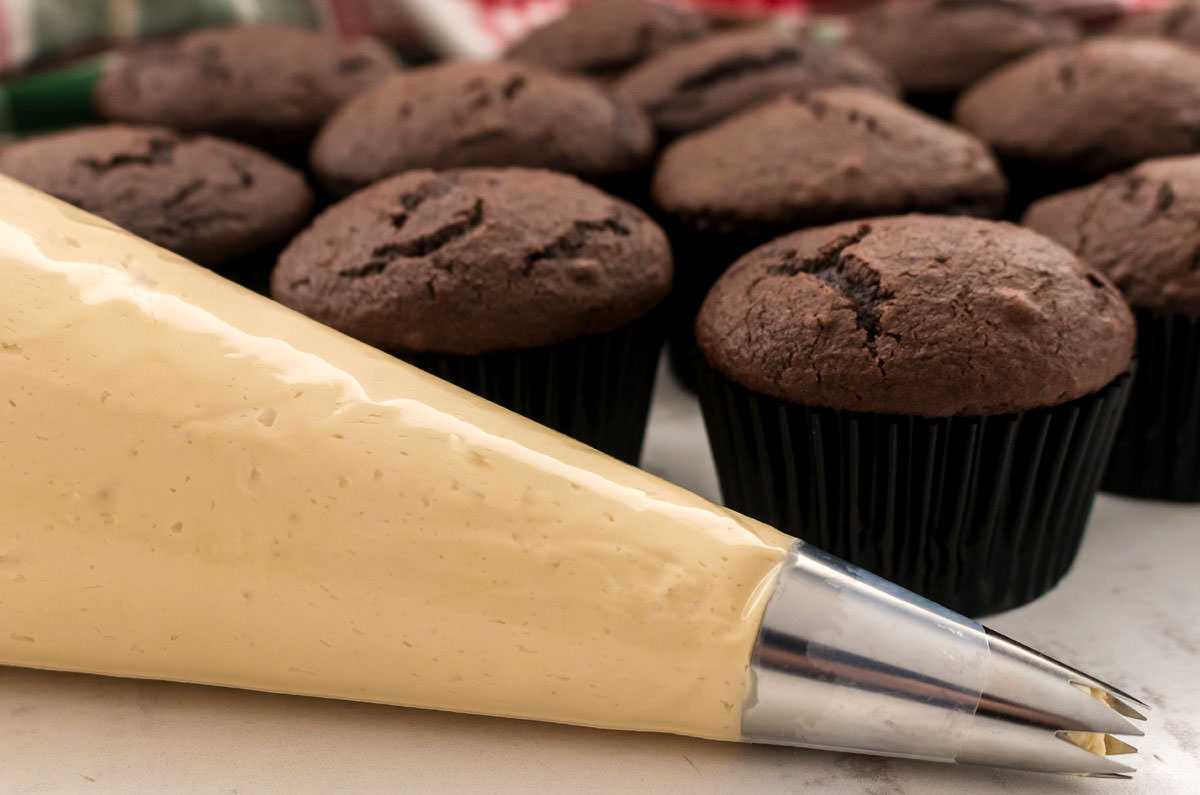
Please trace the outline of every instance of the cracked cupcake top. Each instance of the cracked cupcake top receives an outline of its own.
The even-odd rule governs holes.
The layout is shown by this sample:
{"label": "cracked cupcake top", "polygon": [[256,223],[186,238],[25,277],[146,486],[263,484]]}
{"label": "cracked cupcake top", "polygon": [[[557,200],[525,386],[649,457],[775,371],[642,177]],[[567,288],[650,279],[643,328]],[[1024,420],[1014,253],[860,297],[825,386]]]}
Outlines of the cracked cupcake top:
{"label": "cracked cupcake top", "polygon": [[888,72],[856,49],[812,38],[808,31],[788,32],[764,27],[714,34],[696,42],[674,46],[627,72],[615,85],[616,90],[642,107],[663,134],[673,137],[707,127],[737,112],[779,94],[803,92],[840,85],[862,86],[893,96],[899,92]]}
{"label": "cracked cupcake top", "polygon": [[1086,173],[1104,174],[1153,157],[1200,151],[1200,52],[1163,40],[1103,36],[1077,44],[1046,49],[996,70],[966,91],[955,108],[955,121],[984,140],[1001,156],[1045,163]]}
{"label": "cracked cupcake top", "polygon": [[704,35],[709,27],[705,17],[694,11],[645,0],[586,0],[572,5],[563,16],[533,30],[509,49],[505,57],[515,61],[537,64],[554,70],[587,74],[600,78],[612,78],[656,53],[676,44],[694,40]]}
{"label": "cracked cupcake top", "polygon": [[115,121],[166,125],[180,130],[215,133],[270,146],[304,143],[339,105],[397,69],[397,60],[383,44],[367,38],[345,43],[334,37],[297,29],[265,26],[248,26],[192,33],[171,41],[147,44],[124,51],[95,87],[95,102],[101,116]]}
{"label": "cracked cupcake top", "polygon": [[709,293],[696,323],[698,343],[707,361],[722,374],[750,389],[792,402],[852,411],[934,417],[1001,414],[1060,404],[1101,389],[1129,366],[1135,330],[1130,311],[1111,282],[1084,267],[1065,249],[1033,232],[1009,224],[968,218],[910,215],[845,223],[793,233],[752,251],[732,266]]}
{"label": "cracked cupcake top", "polygon": [[1200,155],[1150,160],[1087,187],[1061,193],[1036,202],[1025,214],[1022,223],[1070,248],[1081,259],[1110,277],[1134,307],[1200,316]]}
{"label": "cracked cupcake top", "polygon": [[952,92],[962,89],[1003,64],[1049,45],[1065,43],[1078,38],[1078,32],[1072,23],[1051,13],[1035,0],[907,0],[875,4],[851,17],[850,41],[892,71],[907,92]]}
{"label": "cracked cupcake top", "polygon": [[314,172],[331,191],[343,195],[382,178],[414,169],[483,166],[520,166],[552,169],[596,180],[644,167],[654,152],[654,133],[648,119],[634,104],[615,96],[590,79],[556,74],[530,65],[500,62],[449,62],[397,74],[346,104],[332,117],[314,142],[311,159]]}
{"label": "cracked cupcake top", "polygon": [[104,125],[51,134],[11,144],[0,151],[0,171],[110,221],[135,234],[204,266],[214,267],[289,237],[310,217],[313,198],[302,174],[264,153],[238,143],[205,136],[189,137],[164,128]]}
{"label": "cracked cupcake top", "polygon": [[642,211],[569,176],[545,171],[513,168],[409,172],[368,187],[324,212],[282,253],[272,280],[272,294],[280,302],[373,345],[392,352],[465,354],[548,345],[618,328],[646,314],[663,300],[671,286],[672,263],[665,235]]}
{"label": "cracked cupcake top", "polygon": [[692,227],[763,241],[792,229],[856,217],[917,211],[990,216],[1004,209],[1006,182],[986,146],[970,135],[874,92],[853,87],[819,91],[805,97],[782,97],[745,112],[714,127],[679,139],[665,150],[654,177],[653,196],[662,209]]}

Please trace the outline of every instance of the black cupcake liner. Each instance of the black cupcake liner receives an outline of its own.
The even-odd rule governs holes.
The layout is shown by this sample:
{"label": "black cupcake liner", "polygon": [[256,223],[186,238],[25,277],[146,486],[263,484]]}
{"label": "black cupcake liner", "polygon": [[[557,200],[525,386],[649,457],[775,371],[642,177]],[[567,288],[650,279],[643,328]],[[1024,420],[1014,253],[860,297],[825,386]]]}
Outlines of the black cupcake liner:
{"label": "black cupcake liner", "polygon": [[735,261],[759,245],[772,239],[771,234],[755,237],[702,232],[667,219],[660,222],[670,238],[675,264],[675,279],[669,305],[670,323],[668,333],[668,359],[671,371],[681,385],[691,392],[697,392],[698,376],[696,370],[697,351],[695,333],[696,318],[707,294],[718,279]]}
{"label": "black cupcake liner", "polygon": [[938,92],[912,92],[904,94],[903,101],[910,106],[924,113],[949,123],[953,123],[954,117],[954,109],[961,92],[957,90]]}
{"label": "black cupcake liner", "polygon": [[594,185],[605,192],[622,199],[636,206],[657,222],[657,209],[652,197],[651,188],[654,169],[654,161],[642,167],[631,171],[615,173],[593,180]]}
{"label": "black cupcake liner", "polygon": [[1052,588],[1069,569],[1077,553],[1129,390],[1131,376],[1126,373],[1096,393],[1059,406],[998,416],[939,418],[861,413],[801,406],[759,394],[735,384],[700,362],[700,398],[725,504],[971,617],[1024,605]]}
{"label": "black cupcake liner", "polygon": [[1087,172],[1072,168],[1014,157],[999,157],[1000,164],[1009,187],[1004,219],[1018,224],[1030,205],[1040,199],[1068,190],[1091,184],[1103,178],[1105,173]]}
{"label": "black cupcake liner", "polygon": [[288,242],[286,240],[277,244],[266,246],[212,268],[215,273],[246,288],[266,297],[271,297],[270,283],[273,270],[280,255]]}
{"label": "black cupcake liner", "polygon": [[1186,502],[1200,502],[1200,320],[1177,314],[1162,314],[1140,309],[1135,311],[1138,329],[1138,375],[1130,395],[1128,408],[1117,432],[1112,454],[1102,482],[1102,490],[1131,496]]}
{"label": "black cupcake liner", "polygon": [[662,309],[656,309],[646,316],[612,332],[590,335],[556,345],[475,355],[401,354],[402,358],[424,370],[635,466],[640,459],[659,355],[665,333]]}

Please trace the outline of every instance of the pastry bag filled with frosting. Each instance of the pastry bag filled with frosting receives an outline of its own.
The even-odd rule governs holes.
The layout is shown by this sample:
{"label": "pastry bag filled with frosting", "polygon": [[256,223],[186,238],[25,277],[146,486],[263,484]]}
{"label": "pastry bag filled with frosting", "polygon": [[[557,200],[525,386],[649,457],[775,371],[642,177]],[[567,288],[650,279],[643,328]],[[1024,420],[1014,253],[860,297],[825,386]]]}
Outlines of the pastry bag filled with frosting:
{"label": "pastry bag filled with frosting", "polygon": [[461,391],[47,196],[0,177],[0,588],[0,664],[180,681],[579,724],[1097,774],[1127,771],[1104,755],[1129,748],[1108,733],[1137,733],[1121,716],[1139,717],[1122,693],[743,517]]}

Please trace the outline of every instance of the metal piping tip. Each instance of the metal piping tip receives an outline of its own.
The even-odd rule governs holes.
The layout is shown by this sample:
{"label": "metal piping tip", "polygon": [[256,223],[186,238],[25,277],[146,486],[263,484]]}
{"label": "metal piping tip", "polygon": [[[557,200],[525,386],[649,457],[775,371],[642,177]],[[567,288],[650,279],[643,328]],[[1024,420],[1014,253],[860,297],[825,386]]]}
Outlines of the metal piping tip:
{"label": "metal piping tip", "polygon": [[767,608],[752,660],[753,690],[743,708],[743,736],[752,741],[1085,776],[1124,778],[1134,769],[1111,758],[1137,750],[1114,735],[1142,735],[1129,719],[1142,720],[1146,705],[1118,689],[924,599],[817,550],[797,544]]}
{"label": "metal piping tip", "polygon": [[1009,647],[1023,652],[1032,660],[1040,660],[1046,669],[1057,670],[1074,685],[1092,697],[1103,701],[1125,717],[1145,721],[1146,717],[1129,704],[1136,704],[1146,711],[1150,710],[1150,705],[1119,689],[1097,679],[1081,670],[1070,667],[1051,657],[997,632],[993,629],[986,629],[990,638],[1001,640]]}
{"label": "metal piping tip", "polygon": [[1143,735],[1127,718],[1144,720],[1143,716],[1122,700],[1141,702],[1079,671],[989,629],[982,628],[989,646],[988,679],[970,732],[965,737],[957,759],[961,762],[1081,775],[1126,774],[1135,769],[1110,759],[1111,755],[1133,753],[1137,749],[1111,735]]}
{"label": "metal piping tip", "polygon": [[1065,674],[1079,687],[1107,693],[1108,699],[1121,704],[1120,708],[1113,706],[1127,716],[1142,719],[1146,719],[1125,702],[1130,702],[1148,711],[1152,707],[1127,693],[1090,675],[1069,666],[991,629],[986,629],[990,636],[1004,640],[1010,646],[1022,650],[1031,657],[1038,658],[1050,666],[1056,668]]}
{"label": "metal piping tip", "polygon": [[1142,732],[1125,718],[1144,720],[1143,716],[1123,703],[1109,690],[1077,681],[1086,675],[983,627],[991,655],[989,681],[981,698],[979,713],[985,716],[1005,716],[1027,724],[1055,730],[1141,736]]}

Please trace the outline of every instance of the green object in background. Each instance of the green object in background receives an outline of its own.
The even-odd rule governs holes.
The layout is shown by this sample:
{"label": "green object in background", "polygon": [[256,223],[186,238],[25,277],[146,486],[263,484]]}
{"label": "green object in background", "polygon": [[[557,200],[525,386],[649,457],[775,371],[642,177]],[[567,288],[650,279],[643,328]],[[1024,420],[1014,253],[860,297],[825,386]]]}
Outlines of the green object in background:
{"label": "green object in background", "polygon": [[[203,28],[258,22],[316,28],[321,21],[316,2],[305,0],[32,0],[23,14],[28,14],[28,58],[32,61],[90,43],[110,43],[149,38]],[[0,5],[10,4],[9,14],[22,14],[11,0],[0,0]]]}
{"label": "green object in background", "polygon": [[[12,70],[74,48],[124,42],[203,28],[258,22],[318,29],[322,20],[319,7],[324,0],[125,0],[106,2],[99,0],[28,0],[28,4],[0,0],[0,20],[22,14],[26,24],[22,26],[0,25],[0,37],[10,37],[20,30],[19,48],[8,40],[0,40],[0,49],[24,53],[19,63],[0,61],[0,67]],[[96,120],[91,98],[92,89],[111,53],[21,77],[0,80],[0,136],[21,136],[89,123]]]}
{"label": "green object in background", "polygon": [[809,25],[809,34],[813,40],[825,42],[836,43],[846,38],[846,26],[843,21],[823,18],[817,18]]}
{"label": "green object in background", "polygon": [[10,80],[0,85],[0,134],[20,136],[85,124],[96,120],[92,97],[93,86],[102,74],[113,55],[108,54],[80,61],[69,66]]}

